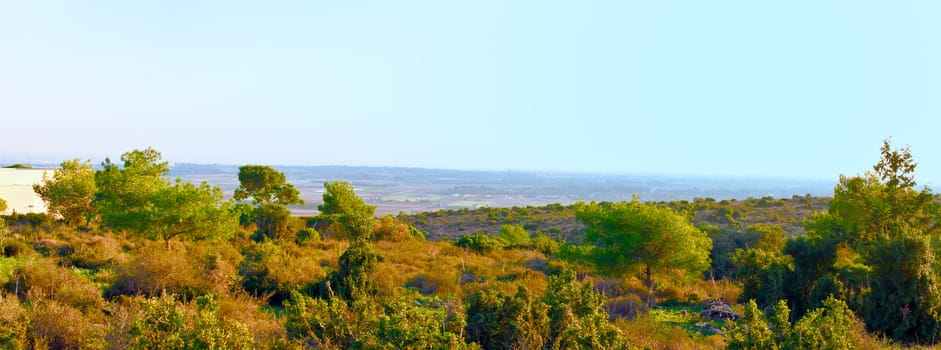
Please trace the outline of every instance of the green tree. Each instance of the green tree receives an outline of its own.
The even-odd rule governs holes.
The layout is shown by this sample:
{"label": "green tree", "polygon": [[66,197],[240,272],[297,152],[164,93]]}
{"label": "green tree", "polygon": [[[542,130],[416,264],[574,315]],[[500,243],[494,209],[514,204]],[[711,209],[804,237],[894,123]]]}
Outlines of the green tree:
{"label": "green tree", "polygon": [[324,182],[325,191],[323,195],[323,204],[318,207],[321,213],[325,215],[342,215],[355,213],[370,217],[374,216],[375,206],[368,205],[359,197],[354,192],[352,185],[344,181]]}
{"label": "green tree", "polygon": [[61,162],[60,168],[55,170],[52,179],[44,175],[43,184],[34,184],[33,189],[43,200],[46,204],[50,213],[61,216],[66,223],[71,226],[86,225],[95,217],[96,213],[93,203],[97,189],[95,182],[95,173],[89,160],[82,162],[78,158]]}
{"label": "green tree", "polygon": [[712,246],[712,240],[705,233],[692,225],[686,217],[667,207],[663,207],[650,203],[640,203],[636,198],[630,202],[591,204],[578,203],[576,211],[576,219],[586,225],[586,241],[594,244],[590,251],[590,259],[599,270],[620,275],[639,272],[652,296],[654,288],[654,274],[668,270],[691,276],[700,276],[709,266],[709,256]]}
{"label": "green tree", "polygon": [[296,235],[300,230],[304,228],[305,222],[292,216],[290,211],[283,205],[275,203],[263,204],[253,210],[251,215],[257,227],[256,236],[256,240],[261,241],[265,239],[292,240],[296,239]]}
{"label": "green tree", "polygon": [[265,204],[276,203],[282,205],[302,205],[306,203],[300,198],[299,191],[291,184],[286,182],[286,177],[284,173],[280,172],[269,166],[257,165],[246,165],[240,167],[238,175],[240,185],[235,191],[233,199],[241,201],[252,197],[254,204]]}
{"label": "green tree", "polygon": [[743,292],[739,300],[745,301],[749,300],[758,302],[758,305],[765,306],[770,305],[778,300],[787,298],[789,290],[790,279],[794,270],[791,257],[783,254],[779,251],[771,251],[763,249],[738,249],[733,255],[733,260],[738,269],[737,279],[743,284]]}
{"label": "green tree", "polygon": [[178,236],[194,239],[224,238],[234,233],[237,220],[231,207],[231,202],[224,202],[221,190],[204,182],[198,186],[177,179],[174,183],[163,177],[169,170],[167,162],[161,162],[159,152],[149,148],[143,151],[136,150],[122,154],[123,168],[106,160],[101,171],[95,173],[95,181],[98,188],[95,203],[98,208],[103,223],[116,230],[127,230],[152,240],[160,239],[166,242],[168,249],[170,240]]}
{"label": "green tree", "polygon": [[917,191],[914,176],[916,165],[908,148],[893,149],[887,139],[881,149],[881,158],[870,173],[855,177],[841,177],[828,212],[827,225],[818,225],[820,230],[849,245],[855,252],[860,264],[864,264],[869,273],[858,282],[862,290],[869,289],[862,303],[864,319],[871,330],[884,333],[896,339],[910,341],[935,341],[941,337],[941,281],[932,242],[941,232],[941,217],[933,195],[927,187]]}
{"label": "green tree", "polygon": [[291,184],[286,182],[286,176],[282,173],[269,166],[255,165],[246,165],[239,168],[238,176],[240,184],[235,191],[233,199],[239,201],[251,198],[253,203],[256,207],[248,214],[244,214],[243,221],[254,222],[258,229],[257,234],[259,239],[294,239],[294,235],[300,230],[300,222],[292,216],[286,205],[302,205],[306,203],[300,198],[299,191]]}
{"label": "green tree", "polygon": [[348,182],[342,181],[324,182],[325,191],[323,195],[323,204],[318,207],[321,212],[321,218],[330,223],[338,235],[352,240],[365,239],[371,239],[374,223],[373,219],[375,210],[375,206],[368,205],[354,193],[354,189]]}
{"label": "green tree", "polygon": [[511,248],[524,248],[531,245],[531,238],[529,233],[522,225],[502,225],[501,229],[498,236],[507,242],[507,246]]}

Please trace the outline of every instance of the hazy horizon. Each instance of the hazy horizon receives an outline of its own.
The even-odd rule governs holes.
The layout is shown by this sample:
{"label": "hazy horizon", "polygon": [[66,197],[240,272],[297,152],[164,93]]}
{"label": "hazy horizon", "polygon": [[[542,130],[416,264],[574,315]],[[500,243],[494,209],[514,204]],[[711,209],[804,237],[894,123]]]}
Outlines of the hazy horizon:
{"label": "hazy horizon", "polygon": [[839,174],[860,175],[878,161],[882,140],[891,137],[894,147],[911,146],[920,184],[941,183],[941,139],[935,136],[941,114],[941,45],[935,44],[941,33],[941,3],[922,1],[848,1],[780,3],[722,1],[698,3],[601,1],[588,3],[512,2],[486,1],[463,4],[409,1],[390,3],[280,2],[276,4],[171,1],[152,3],[62,3],[29,2],[0,4],[0,77],[0,120],[8,131],[0,145],[0,164],[40,159],[52,163],[71,158],[118,159],[123,152],[136,148],[155,147],[170,163],[383,166],[499,171],[503,170],[655,175],[805,178],[836,181]]}

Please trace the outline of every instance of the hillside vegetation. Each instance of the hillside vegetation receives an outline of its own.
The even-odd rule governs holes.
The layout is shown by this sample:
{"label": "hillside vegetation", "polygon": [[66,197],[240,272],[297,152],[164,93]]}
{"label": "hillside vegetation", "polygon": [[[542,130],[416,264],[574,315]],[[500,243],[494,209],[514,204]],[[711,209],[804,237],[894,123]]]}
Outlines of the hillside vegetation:
{"label": "hillside vegetation", "polygon": [[[503,225],[520,225],[532,232],[540,232],[571,242],[581,242],[584,234],[584,226],[577,221],[575,215],[575,205],[550,204],[546,206],[529,207],[463,209],[452,209],[414,214],[400,213],[397,218],[427,232],[430,240],[455,240],[464,235],[477,233],[481,234],[496,235]],[[695,225],[713,226],[723,230],[740,230],[755,224],[771,224],[782,228],[790,236],[804,235],[803,222],[815,212],[826,210],[830,202],[830,197],[794,196],[790,198],[778,199],[770,197],[725,200],[717,201],[711,198],[695,198],[691,201],[680,201],[657,202],[658,205],[667,206],[687,215]]]}
{"label": "hillside vegetation", "polygon": [[915,187],[913,162],[907,149],[892,149],[887,141],[871,174],[841,178],[830,199],[806,196],[719,201],[698,198],[690,202],[597,202],[539,207],[442,211],[412,215],[380,216],[344,181],[326,181],[318,217],[293,217],[287,206],[305,204],[303,197],[281,172],[264,165],[241,166],[233,200],[226,200],[218,187],[167,179],[168,165],[154,149],[133,150],[95,171],[87,161],[71,160],[34,189],[47,203],[51,214],[7,215],[0,222],[0,348],[73,349],[348,349],[861,349],[934,345],[941,337],[941,264],[937,264],[940,208],[935,194]]}

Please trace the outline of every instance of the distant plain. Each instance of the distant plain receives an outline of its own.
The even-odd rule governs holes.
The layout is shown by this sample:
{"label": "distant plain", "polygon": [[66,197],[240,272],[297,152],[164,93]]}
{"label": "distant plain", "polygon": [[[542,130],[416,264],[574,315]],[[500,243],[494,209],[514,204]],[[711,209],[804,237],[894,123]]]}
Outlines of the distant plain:
{"label": "distant plain", "polygon": [[[307,205],[290,208],[295,215],[316,215],[318,205],[322,203],[323,185],[324,181],[343,180],[353,184],[357,192],[366,202],[377,206],[377,214],[415,213],[448,209],[491,207],[540,206],[554,203],[569,204],[578,201],[617,201],[630,200],[635,193],[644,201],[691,200],[695,197],[721,199],[738,199],[766,197],[787,198],[797,195],[830,196],[836,181],[806,179],[708,176],[644,175],[506,171],[478,171],[385,167],[319,166],[276,166],[301,193]],[[221,188],[230,197],[238,183],[238,166],[178,163],[173,166],[170,176],[193,182],[206,181]]]}

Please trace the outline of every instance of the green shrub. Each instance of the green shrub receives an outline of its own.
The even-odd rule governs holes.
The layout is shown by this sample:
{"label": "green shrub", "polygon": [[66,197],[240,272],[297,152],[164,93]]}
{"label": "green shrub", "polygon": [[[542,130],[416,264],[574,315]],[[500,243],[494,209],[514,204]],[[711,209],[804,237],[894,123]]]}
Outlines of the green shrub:
{"label": "green shrub", "polygon": [[785,344],[778,343],[764,318],[764,314],[758,307],[754,300],[749,300],[745,307],[743,318],[726,333],[727,349],[733,350],[740,349],[751,349],[755,350],[770,349],[778,349]]}
{"label": "green shrub", "polygon": [[529,233],[523,226],[517,225],[502,225],[498,237],[506,242],[506,246],[509,248],[528,248],[531,244],[531,238]]}
{"label": "green shrub", "polygon": [[246,326],[236,321],[224,321],[217,318],[218,304],[214,295],[208,294],[194,299],[195,310],[188,310],[171,295],[148,299],[142,303],[142,313],[129,330],[131,348],[146,349],[253,349],[254,340]]}
{"label": "green shrub", "polygon": [[316,243],[321,241],[321,237],[320,233],[313,228],[308,227],[299,231],[296,236],[296,240],[295,240],[297,244]]}
{"label": "green shrub", "polygon": [[255,223],[257,225],[256,240],[260,241],[268,239],[281,240],[289,240],[293,241],[296,237],[297,232],[303,229],[306,224],[306,221],[291,216],[291,212],[284,206],[279,204],[265,204],[256,208],[254,213]]}
{"label": "green shrub", "polygon": [[790,310],[783,301],[778,303],[771,319],[771,328],[765,319],[764,315],[752,299],[746,304],[744,317],[726,333],[726,341],[729,349],[825,349],[832,350],[855,349],[871,345],[863,325],[843,301],[830,297],[824,300],[822,307],[813,310],[805,315],[792,325],[788,321]]}
{"label": "green shrub", "polygon": [[541,348],[550,341],[550,329],[549,308],[524,287],[520,286],[514,295],[507,294],[500,291],[488,290],[479,292],[470,299],[467,309],[467,319],[466,333],[468,339],[477,343],[484,349],[500,349]]}
{"label": "green shrub", "polygon": [[550,319],[550,333],[549,344],[554,348],[570,349],[579,348],[606,349],[626,349],[628,345],[627,339],[622,335],[620,331],[609,322],[609,315],[605,310],[605,297],[596,291],[588,284],[583,284],[576,281],[575,274],[571,269],[565,269],[560,274],[550,277],[547,290],[542,300],[548,307],[548,315]]}
{"label": "green shrub", "polygon": [[461,328],[452,326],[463,324],[459,309],[446,302],[439,306],[427,307],[416,305],[416,301],[404,296],[395,297],[387,300],[378,300],[370,298],[357,299],[353,303],[337,297],[326,299],[313,299],[295,292],[290,300],[286,302],[285,314],[288,339],[302,342],[314,348],[335,349],[368,348],[417,349],[459,349],[468,348],[458,334]]}
{"label": "green shrub", "polygon": [[822,308],[816,309],[805,315],[794,325],[791,336],[791,341],[786,347],[802,349],[830,349],[834,350],[855,349],[853,342],[864,330],[862,324],[844,302],[831,297],[824,300]]}
{"label": "green shrub", "polygon": [[466,235],[461,237],[454,245],[465,248],[480,254],[487,253],[496,250],[500,250],[506,247],[506,242],[502,239],[493,237],[483,234],[475,234],[471,235]]}
{"label": "green shrub", "polygon": [[538,251],[542,253],[548,257],[558,252],[559,242],[551,238],[551,236],[540,233],[542,232],[537,232],[536,237],[532,239],[532,246]]}

